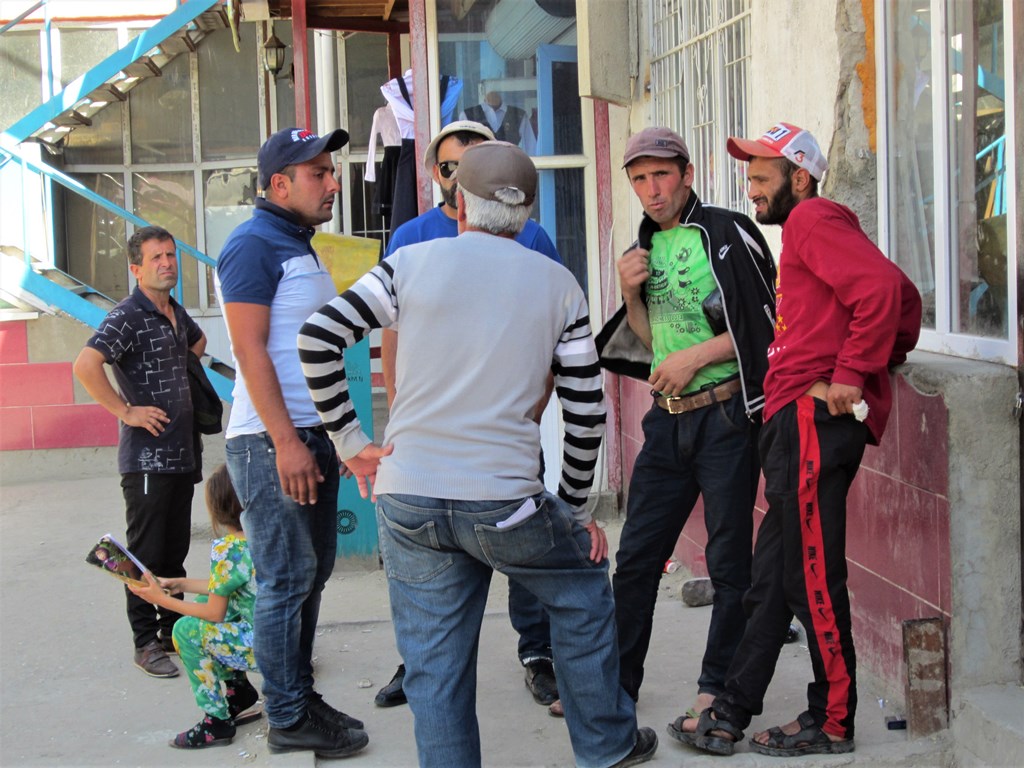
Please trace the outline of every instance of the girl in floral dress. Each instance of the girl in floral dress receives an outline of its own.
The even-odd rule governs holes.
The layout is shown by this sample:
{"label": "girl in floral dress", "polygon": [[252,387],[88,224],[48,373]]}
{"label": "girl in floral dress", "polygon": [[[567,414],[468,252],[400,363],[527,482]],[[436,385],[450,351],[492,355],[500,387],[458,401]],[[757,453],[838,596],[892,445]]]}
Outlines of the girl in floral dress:
{"label": "girl in floral dress", "polygon": [[[216,538],[211,545],[210,579],[158,578],[146,572],[146,587],[128,586],[135,594],[154,604],[183,614],[173,627],[173,640],[189,679],[196,701],[206,716],[192,728],[177,735],[169,744],[174,748],[194,748],[230,744],[235,734],[237,725],[259,718],[262,713],[257,693],[246,677],[246,671],[257,671],[252,648],[253,636],[252,625],[256,583],[248,545],[240,523],[241,506],[224,465],[219,465],[206,482],[206,502]],[[168,593],[195,592],[199,597],[191,603],[173,597]]]}

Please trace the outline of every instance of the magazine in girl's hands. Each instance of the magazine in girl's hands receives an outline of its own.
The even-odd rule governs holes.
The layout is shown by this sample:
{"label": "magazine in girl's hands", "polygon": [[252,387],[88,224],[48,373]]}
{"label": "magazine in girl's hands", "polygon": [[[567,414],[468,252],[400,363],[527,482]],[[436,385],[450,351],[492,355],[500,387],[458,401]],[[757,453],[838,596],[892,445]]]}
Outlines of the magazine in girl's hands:
{"label": "magazine in girl's hands", "polygon": [[100,539],[97,544],[92,547],[85,558],[86,562],[97,567],[122,581],[139,586],[147,586],[143,573],[148,569],[124,546],[108,533]]}

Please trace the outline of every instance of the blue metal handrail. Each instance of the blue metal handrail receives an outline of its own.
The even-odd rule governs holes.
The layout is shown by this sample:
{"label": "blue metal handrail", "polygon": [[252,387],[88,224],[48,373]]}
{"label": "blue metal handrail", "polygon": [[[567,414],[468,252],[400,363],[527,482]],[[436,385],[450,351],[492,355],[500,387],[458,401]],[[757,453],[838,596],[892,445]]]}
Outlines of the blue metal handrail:
{"label": "blue metal handrail", "polygon": [[0,28],[0,36],[24,20],[30,15],[47,3],[47,0],[39,0],[35,4]]}
{"label": "blue metal handrail", "polygon": [[80,101],[115,76],[130,64],[154,49],[170,35],[189,24],[197,17],[222,1],[220,0],[187,0],[158,22],[144,31],[122,48],[111,55],[72,82],[60,92],[6,129],[4,133],[18,142],[24,141],[56,117],[72,108]]}
{"label": "blue metal handrail", "polygon": [[[44,301],[47,305],[55,307],[91,327],[97,328],[105,315],[103,310],[35,272],[31,266],[31,254],[27,240],[24,244],[24,264],[18,282],[23,288]],[[31,171],[53,180],[97,205],[141,227],[150,225],[147,221],[90,190],[79,182],[54,168],[33,162],[24,156],[0,136],[0,167],[12,160],[20,164],[23,173]],[[205,372],[221,399],[228,403],[232,402],[233,381],[208,367]],[[179,253],[183,252],[211,267],[216,267],[216,262],[203,252],[175,238],[175,243]],[[181,278],[180,273],[176,293],[179,301],[181,297]],[[84,286],[98,295],[104,295],[90,286]]]}
{"label": "blue metal handrail", "polygon": [[[25,169],[42,175],[60,184],[85,198],[91,202],[129,221],[139,227],[149,226],[150,222],[92,191],[73,178],[52,167],[34,162],[25,157],[15,148],[0,143],[0,155],[6,155],[8,159],[16,161]],[[216,267],[216,261],[192,246],[175,238],[176,247],[209,267]],[[25,257],[29,261],[29,254],[26,246]],[[2,160],[0,166],[7,162]]]}

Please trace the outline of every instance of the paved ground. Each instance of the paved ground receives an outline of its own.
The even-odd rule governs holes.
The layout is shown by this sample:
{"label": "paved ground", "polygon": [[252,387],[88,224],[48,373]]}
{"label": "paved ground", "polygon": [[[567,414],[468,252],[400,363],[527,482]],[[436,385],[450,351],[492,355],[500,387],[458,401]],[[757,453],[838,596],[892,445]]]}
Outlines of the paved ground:
{"label": "paved ground", "polygon": [[[266,748],[266,721],[242,727],[232,746],[191,752],[169,749],[166,741],[176,732],[192,725],[199,717],[185,677],[161,681],[146,677],[131,664],[132,645],[119,585],[82,562],[89,545],[105,532],[124,533],[123,507],[116,474],[64,480],[56,466],[48,482],[26,481],[8,469],[0,482],[0,766],[22,766],[313,766],[311,755],[271,756]],[[662,744],[652,766],[764,766],[799,765],[944,766],[940,741],[908,742],[905,732],[886,730],[877,687],[862,681],[856,753],[847,756],[786,762],[753,754],[744,744],[728,762],[698,754],[668,739],[664,726],[691,704],[711,608],[685,608],[678,595],[684,572],[663,576],[647,676],[638,711],[640,724],[655,727]],[[397,662],[385,581],[381,571],[346,570],[341,566],[327,585],[316,648],[318,687],[332,703],[366,721],[371,745],[345,764],[379,768],[402,768],[416,764],[409,708],[378,709],[372,704],[375,691],[390,679]],[[529,697],[515,653],[515,636],[507,621],[505,579],[499,575],[493,583],[481,640],[478,701],[485,765],[500,768],[573,765],[563,721],[552,718]],[[795,643],[784,648],[767,702],[767,715],[754,721],[755,730],[787,720],[801,710],[809,664],[805,648]],[[209,534],[197,492],[189,573],[196,576],[206,571]],[[608,528],[614,552],[619,528],[613,523]]]}

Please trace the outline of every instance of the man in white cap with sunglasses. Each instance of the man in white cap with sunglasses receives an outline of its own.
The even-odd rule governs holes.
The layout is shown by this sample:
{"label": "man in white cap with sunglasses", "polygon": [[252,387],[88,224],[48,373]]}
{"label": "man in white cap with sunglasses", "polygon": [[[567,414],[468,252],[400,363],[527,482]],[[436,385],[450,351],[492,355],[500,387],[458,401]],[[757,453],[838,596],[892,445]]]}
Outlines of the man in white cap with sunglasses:
{"label": "man in white cap with sunglasses", "polygon": [[[385,255],[389,256],[401,247],[440,238],[453,238],[458,235],[456,178],[461,156],[468,147],[496,138],[491,130],[481,123],[468,120],[460,120],[448,124],[432,139],[424,155],[424,165],[440,188],[443,202],[425,213],[401,225],[389,241]],[[518,656],[525,670],[525,683],[537,703],[548,706],[557,700],[557,686],[551,658],[550,627],[548,617],[535,597],[515,581],[509,583],[508,605],[510,620],[519,635]],[[528,219],[514,239],[525,247],[543,254],[560,265],[561,258],[545,230],[533,219]],[[381,366],[389,407],[395,399],[395,359],[398,337],[395,330],[383,329],[381,343]],[[379,691],[375,699],[376,706],[387,707],[403,704],[407,701],[402,688],[405,669],[401,664],[391,681]],[[547,397],[536,416],[539,421]]]}
{"label": "man in white cap with sunglasses", "polygon": [[730,754],[754,715],[759,715],[792,616],[804,624],[814,679],[808,687],[808,708],[787,724],[755,734],[749,745],[755,752],[780,757],[853,752],[857,692],[846,561],[847,494],[857,472],[866,444],[879,444],[892,404],[889,369],[905,361],[920,334],[921,300],[915,286],[867,237],[851,209],[817,195],[828,164],[813,134],[789,123],[778,123],[757,139],[729,138],[726,148],[732,156],[747,163],[748,192],[758,223],[783,226],[776,300],[775,340],[769,347],[760,449],[768,510],[758,533],[752,569],[752,585],[744,601],[749,618],[726,679],[725,691],[697,718],[680,718],[668,728],[674,738],[715,754]]}

